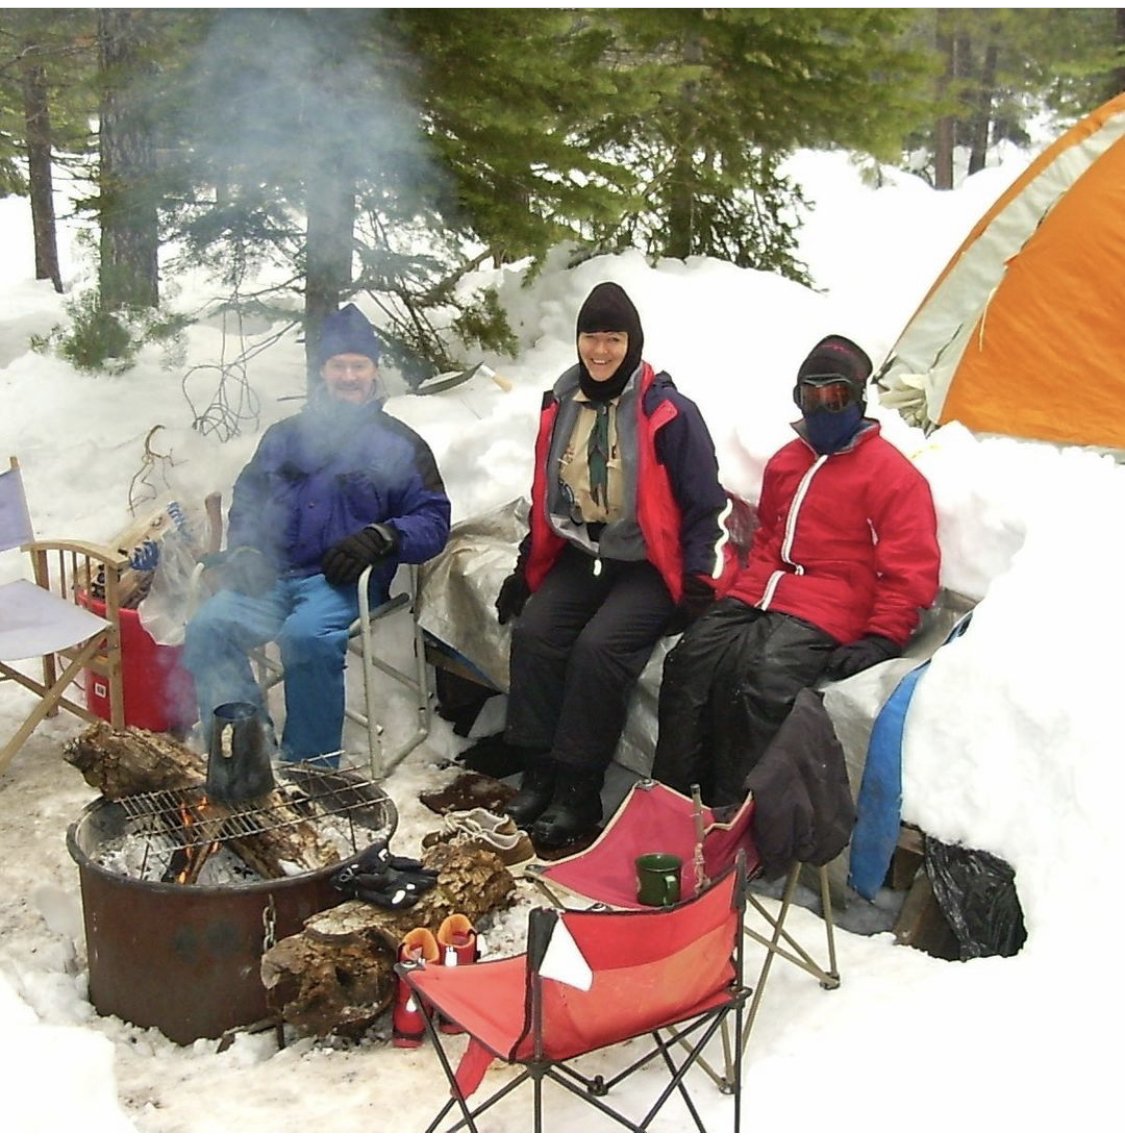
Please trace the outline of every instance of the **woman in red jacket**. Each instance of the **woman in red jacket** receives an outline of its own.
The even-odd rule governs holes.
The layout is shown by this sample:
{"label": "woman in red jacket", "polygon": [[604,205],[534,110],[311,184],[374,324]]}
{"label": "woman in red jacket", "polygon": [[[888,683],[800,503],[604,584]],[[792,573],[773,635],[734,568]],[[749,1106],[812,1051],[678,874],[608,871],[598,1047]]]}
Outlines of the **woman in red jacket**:
{"label": "woman in red jacket", "polygon": [[794,425],[799,437],[776,452],[766,466],[758,510],[759,522],[747,560],[717,603],[684,636],[666,658],[659,701],[659,732],[652,776],[685,793],[698,781],[706,801],[716,806],[742,800],[746,777],[769,743],[801,690],[823,677],[839,679],[898,655],[938,591],[940,562],[934,505],[927,481],[901,452],[882,438],[879,423],[865,417],[864,389],[872,368],[868,355],[850,339],[835,334],[818,342],[800,367],[793,396],[804,417]]}

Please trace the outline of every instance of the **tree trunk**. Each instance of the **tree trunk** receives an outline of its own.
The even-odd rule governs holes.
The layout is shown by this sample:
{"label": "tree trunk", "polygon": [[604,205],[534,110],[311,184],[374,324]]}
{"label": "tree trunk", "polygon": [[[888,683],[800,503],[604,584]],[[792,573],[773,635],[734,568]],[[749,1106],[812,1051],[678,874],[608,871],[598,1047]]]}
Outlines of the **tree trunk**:
{"label": "tree trunk", "polygon": [[132,9],[98,9],[99,68],[103,85],[100,113],[99,223],[101,228],[99,282],[101,309],[106,312],[125,307],[155,307],[159,301],[158,270],[159,231],[156,199],[151,190],[155,150],[143,108],[141,49],[144,41],[143,12]]}
{"label": "tree trunk", "polygon": [[[694,221],[694,167],[690,133],[686,132],[690,137],[677,148],[669,178],[670,183],[666,238],[662,252],[667,257],[685,259],[693,253]],[[682,116],[681,123],[688,117]]]}
{"label": "tree trunk", "polygon": [[353,237],[357,197],[354,182],[337,169],[329,169],[330,164],[323,161],[312,165],[307,183],[306,281],[305,310],[306,358],[309,391],[319,383],[318,352],[319,332],[325,317],[338,309],[341,298],[352,280]]}
{"label": "tree trunk", "polygon": [[[664,256],[685,259],[693,253],[695,242],[695,218],[696,190],[695,161],[697,114],[697,82],[689,79],[683,86],[681,111],[676,117],[677,137],[672,141],[674,157],[669,177],[668,208],[666,238],[661,251]],[[683,62],[690,67],[697,67],[703,60],[702,44],[697,36],[690,36],[684,46],[682,56]]]}
{"label": "tree trunk", "polygon": [[[950,114],[938,119],[935,129],[934,184],[936,189],[953,189],[954,120]],[[953,9],[937,9],[936,45],[939,53],[945,61],[945,71],[938,85],[939,100],[944,98],[955,73],[954,37],[951,30],[953,22]]]}
{"label": "tree trunk", "polygon": [[29,189],[33,228],[36,280],[51,280],[57,294],[63,292],[58,256],[55,214],[53,196],[51,126],[44,67],[36,59],[34,49],[29,44],[22,59],[22,83],[27,142]]}
{"label": "tree trunk", "polygon": [[261,974],[271,1008],[302,1035],[322,1037],[331,1034],[358,1038],[393,1001],[397,979],[394,970],[399,945],[409,931],[420,926],[436,932],[442,921],[453,913],[465,914],[474,926],[486,915],[511,904],[516,882],[499,857],[464,840],[427,849],[422,854],[427,867],[438,871],[437,884],[409,908],[390,910],[355,899],[308,918],[302,932],[285,938],[266,951],[261,960]]}
{"label": "tree trunk", "polygon": [[991,123],[991,115],[999,51],[998,45],[990,40],[984,54],[972,121],[970,127],[970,151],[968,174],[971,175],[983,169],[986,165]]}
{"label": "tree trunk", "polygon": [[[1120,59],[1125,46],[1125,9],[1119,8],[1115,10],[1114,31],[1114,46]],[[1125,91],[1125,62],[1112,70],[1110,77],[1109,90],[1106,98],[1111,98]]]}

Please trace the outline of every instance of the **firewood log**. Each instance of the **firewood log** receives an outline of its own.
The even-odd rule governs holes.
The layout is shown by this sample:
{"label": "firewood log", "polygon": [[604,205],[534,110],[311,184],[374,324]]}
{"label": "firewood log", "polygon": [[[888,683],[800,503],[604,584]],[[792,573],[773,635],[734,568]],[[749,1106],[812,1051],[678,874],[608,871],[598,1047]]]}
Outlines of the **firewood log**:
{"label": "firewood log", "polygon": [[[170,737],[144,730],[127,728],[117,732],[105,722],[93,724],[64,747],[64,759],[82,773],[85,781],[113,802],[131,796],[166,791],[200,791],[205,780],[205,763],[200,757]],[[275,879],[298,872],[319,870],[343,860],[349,854],[341,854],[333,843],[323,840],[314,824],[288,802],[283,793],[275,789],[256,803],[267,816],[271,827],[263,832],[224,839],[224,843],[263,878]],[[229,813],[228,809],[198,800],[185,807],[195,821],[207,823],[206,833]],[[174,831],[177,823],[171,822],[168,829]]]}
{"label": "firewood log", "polygon": [[436,932],[442,921],[453,912],[464,913],[475,926],[487,914],[510,903],[516,885],[500,858],[469,843],[460,840],[426,849],[426,864],[438,871],[438,884],[409,909],[393,910],[354,900],[307,918],[303,931],[283,939],[261,957],[261,974],[271,1009],[302,1035],[322,1037],[332,1034],[357,1039],[393,1001],[397,979],[394,970],[398,947],[408,931],[421,926]]}

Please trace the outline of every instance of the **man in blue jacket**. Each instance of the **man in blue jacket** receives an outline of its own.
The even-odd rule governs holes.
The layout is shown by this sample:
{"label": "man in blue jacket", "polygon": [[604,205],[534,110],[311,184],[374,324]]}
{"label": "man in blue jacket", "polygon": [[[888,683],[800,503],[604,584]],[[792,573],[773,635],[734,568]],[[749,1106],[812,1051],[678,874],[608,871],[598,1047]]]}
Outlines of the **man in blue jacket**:
{"label": "man in blue jacket", "polygon": [[212,711],[221,703],[247,701],[267,710],[248,661],[248,650],[274,640],[283,661],[286,716],[280,750],[282,760],[338,765],[342,744],[348,628],[358,616],[356,581],[368,566],[371,605],[384,601],[399,563],[421,563],[442,551],[450,529],[450,504],[430,448],[412,429],[386,413],[377,390],[378,341],[372,325],[351,303],[324,321],[319,344],[321,386],[302,412],[270,427],[234,485],[226,549],[216,568],[220,589],[204,603],[187,626],[183,662],[194,677],[205,739],[209,742]]}

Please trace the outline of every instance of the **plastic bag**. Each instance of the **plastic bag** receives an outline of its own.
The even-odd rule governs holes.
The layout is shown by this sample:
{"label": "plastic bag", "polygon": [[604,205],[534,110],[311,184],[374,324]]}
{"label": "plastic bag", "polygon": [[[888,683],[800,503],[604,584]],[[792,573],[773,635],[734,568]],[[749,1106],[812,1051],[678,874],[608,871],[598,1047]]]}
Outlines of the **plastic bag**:
{"label": "plastic bag", "polygon": [[159,557],[154,567],[148,593],[137,609],[142,626],[157,644],[178,646],[183,643],[187,621],[195,607],[195,580],[201,549],[199,540],[200,522],[181,514],[175,527],[164,532],[159,539]]}
{"label": "plastic bag", "polygon": [[939,906],[958,940],[961,960],[995,955],[1013,956],[1022,948],[1027,935],[1014,881],[1014,869],[1004,861],[986,852],[946,844],[927,836],[925,842],[925,862],[927,874]]}

